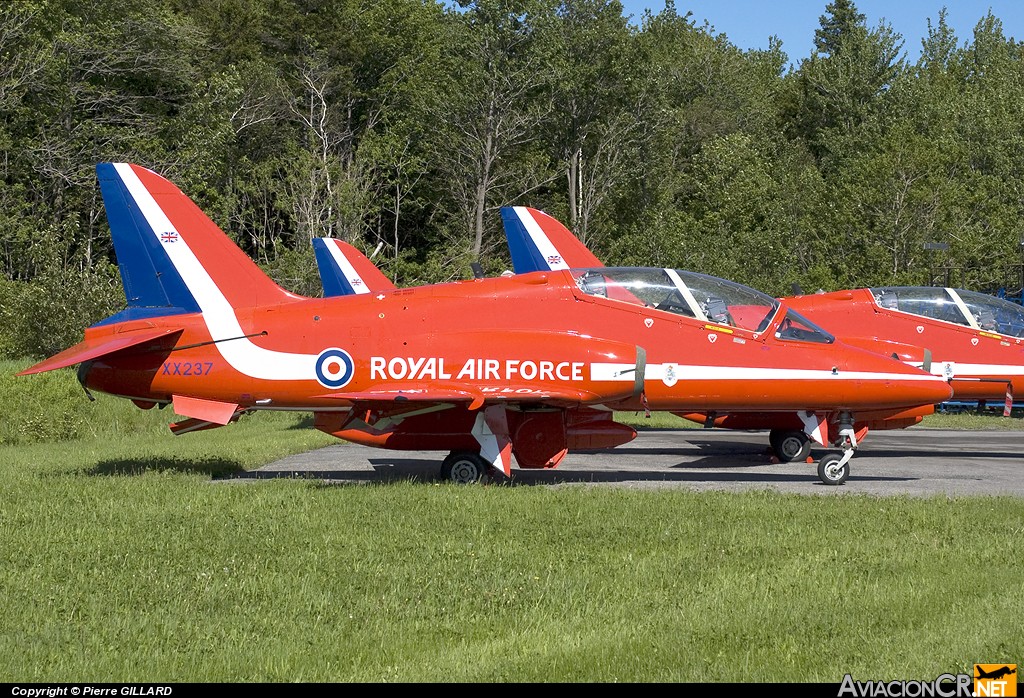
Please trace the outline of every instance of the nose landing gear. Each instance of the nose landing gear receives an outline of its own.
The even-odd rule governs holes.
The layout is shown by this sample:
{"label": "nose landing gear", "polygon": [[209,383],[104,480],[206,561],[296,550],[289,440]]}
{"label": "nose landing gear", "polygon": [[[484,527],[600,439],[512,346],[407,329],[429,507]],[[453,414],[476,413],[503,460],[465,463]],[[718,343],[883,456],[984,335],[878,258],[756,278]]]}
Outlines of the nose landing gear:
{"label": "nose landing gear", "polygon": [[844,449],[842,454],[832,453],[826,454],[819,462],[817,470],[819,478],[825,485],[836,486],[844,484],[849,475],[850,469],[849,463],[857,446],[856,436],[853,427],[853,419],[851,413],[843,412],[840,416],[840,424],[838,444]]}

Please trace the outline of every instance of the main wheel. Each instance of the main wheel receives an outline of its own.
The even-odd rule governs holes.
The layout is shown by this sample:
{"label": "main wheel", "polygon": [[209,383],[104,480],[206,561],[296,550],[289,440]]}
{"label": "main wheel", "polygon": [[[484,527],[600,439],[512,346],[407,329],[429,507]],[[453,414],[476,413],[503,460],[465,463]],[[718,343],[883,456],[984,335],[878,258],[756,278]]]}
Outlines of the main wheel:
{"label": "main wheel", "polygon": [[818,465],[818,476],[824,484],[834,486],[841,485],[847,480],[849,473],[849,463],[839,465],[842,460],[842,455],[833,453],[829,453],[822,458]]}
{"label": "main wheel", "polygon": [[472,484],[486,479],[488,464],[477,454],[469,452],[453,452],[446,457],[442,463],[440,472],[441,478],[459,484]]}
{"label": "main wheel", "polygon": [[811,451],[811,441],[805,433],[800,431],[784,431],[772,430],[769,439],[773,451],[780,462],[786,463],[806,460]]}

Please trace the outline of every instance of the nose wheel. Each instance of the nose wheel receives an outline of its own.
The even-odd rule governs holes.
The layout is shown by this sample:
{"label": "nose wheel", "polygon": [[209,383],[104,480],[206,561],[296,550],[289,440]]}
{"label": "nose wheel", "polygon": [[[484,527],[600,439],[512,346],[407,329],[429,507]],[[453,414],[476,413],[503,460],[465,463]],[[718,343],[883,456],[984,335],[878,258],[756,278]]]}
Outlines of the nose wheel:
{"label": "nose wheel", "polygon": [[820,460],[817,469],[818,475],[823,484],[834,486],[841,485],[847,480],[849,473],[849,457],[844,454],[829,453]]}
{"label": "nose wheel", "polygon": [[857,446],[857,441],[853,427],[852,416],[848,413],[842,413],[840,421],[839,440],[838,444],[844,449],[842,454],[832,453],[826,454],[819,462],[817,470],[819,478],[824,485],[836,486],[844,484],[850,473],[850,461]]}

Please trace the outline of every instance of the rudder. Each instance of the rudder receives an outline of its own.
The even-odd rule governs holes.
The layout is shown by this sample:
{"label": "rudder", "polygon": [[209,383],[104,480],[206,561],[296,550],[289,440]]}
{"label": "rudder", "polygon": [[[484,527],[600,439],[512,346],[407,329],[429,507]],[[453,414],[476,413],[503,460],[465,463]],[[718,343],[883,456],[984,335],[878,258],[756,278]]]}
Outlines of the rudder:
{"label": "rudder", "polygon": [[501,208],[501,215],[515,273],[523,273],[571,268],[600,267],[604,265],[567,228],[554,218],[539,210],[521,206]]}
{"label": "rudder", "polygon": [[129,309],[110,318],[107,322],[203,311],[207,298],[221,296],[234,308],[281,303],[302,299],[277,285],[188,197],[169,181],[152,171],[130,163],[99,163],[97,173]]}

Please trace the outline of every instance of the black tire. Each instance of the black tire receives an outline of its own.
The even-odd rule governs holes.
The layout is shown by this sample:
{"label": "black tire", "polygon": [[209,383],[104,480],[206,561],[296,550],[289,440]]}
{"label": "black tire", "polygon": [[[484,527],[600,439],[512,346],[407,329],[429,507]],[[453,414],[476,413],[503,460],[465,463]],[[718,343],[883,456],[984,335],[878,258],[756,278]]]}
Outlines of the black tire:
{"label": "black tire", "polygon": [[472,484],[486,480],[488,465],[478,454],[467,452],[453,452],[446,457],[442,463],[440,474],[442,479],[458,484]]}
{"label": "black tire", "polygon": [[844,484],[848,477],[850,472],[849,461],[840,468],[836,468],[842,460],[842,455],[833,453],[829,453],[822,458],[818,465],[818,475],[824,485],[836,486]]}
{"label": "black tire", "polygon": [[805,433],[800,431],[781,431],[773,430],[770,434],[770,442],[773,452],[781,463],[787,463],[801,461],[805,461],[811,452],[811,441]]}

